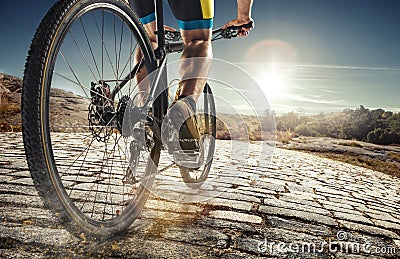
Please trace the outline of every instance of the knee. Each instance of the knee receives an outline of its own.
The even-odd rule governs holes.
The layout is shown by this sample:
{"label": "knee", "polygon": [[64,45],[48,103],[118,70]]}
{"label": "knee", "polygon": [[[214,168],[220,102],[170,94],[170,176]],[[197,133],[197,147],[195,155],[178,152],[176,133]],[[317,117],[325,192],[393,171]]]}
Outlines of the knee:
{"label": "knee", "polygon": [[212,53],[211,40],[195,39],[186,43],[183,55],[183,57],[212,57],[213,55]]}
{"label": "knee", "polygon": [[212,31],[209,29],[201,29],[197,30],[188,30],[190,31],[181,30],[181,33],[183,41],[186,47],[187,46],[198,46],[207,47],[211,46],[211,41]]}
{"label": "knee", "polygon": [[207,48],[211,46],[211,40],[205,39],[193,39],[185,44],[186,47],[203,48]]}

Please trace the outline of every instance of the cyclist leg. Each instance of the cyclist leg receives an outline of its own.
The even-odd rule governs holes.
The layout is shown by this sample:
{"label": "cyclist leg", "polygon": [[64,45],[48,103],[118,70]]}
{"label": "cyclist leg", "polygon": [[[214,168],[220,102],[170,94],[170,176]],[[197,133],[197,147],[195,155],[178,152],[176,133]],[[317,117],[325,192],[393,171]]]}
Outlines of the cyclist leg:
{"label": "cyclist leg", "polygon": [[199,96],[202,92],[206,82],[211,64],[211,61],[213,56],[211,42],[212,29],[197,29],[195,30],[181,30],[181,32],[185,47],[181,57],[180,70],[182,81],[180,87],[180,96],[191,96],[196,101],[198,100]]}
{"label": "cyclist leg", "polygon": [[[138,72],[135,77],[135,82],[138,86],[138,90],[143,93],[147,93],[149,90],[149,82],[142,81],[146,79],[146,78],[148,74],[146,69],[144,68],[139,71]],[[155,49],[157,46],[155,31],[156,29],[156,25],[155,21],[151,22],[143,25],[149,37],[153,49]],[[135,52],[134,60],[134,64],[137,64],[142,60],[143,56],[139,49]],[[140,105],[144,105],[145,104],[141,102],[144,102],[143,98],[141,98],[141,100]],[[140,96],[145,97],[146,96],[142,95]]]}
{"label": "cyclist leg", "polygon": [[[154,1],[152,0],[129,0],[129,3],[132,8],[138,15],[148,35],[153,48],[157,47],[155,30],[156,32],[156,21]],[[142,69],[135,75],[135,82],[138,86],[139,93],[147,93],[149,90],[149,82],[142,81],[147,77],[147,73],[146,69]],[[137,64],[141,61],[143,56],[140,50],[136,50],[134,57],[134,63]],[[139,105],[144,105],[145,94],[140,94]]]}
{"label": "cyclist leg", "polygon": [[[176,99],[169,112],[169,115],[175,125],[179,130],[180,147],[186,151],[193,152],[194,157],[198,157],[200,162],[201,152],[200,133],[195,115],[196,109],[196,103],[203,91],[210,69],[212,58],[212,48],[211,43],[213,15],[213,0],[168,0],[169,4],[174,15],[178,21],[183,41],[185,46],[181,58],[180,67],[181,81],[177,92]],[[195,164],[192,169],[197,169],[199,165]]]}
{"label": "cyclist leg", "polygon": [[[182,82],[180,86],[180,95],[185,96],[191,96],[196,101],[203,90],[211,63],[212,53],[211,42],[214,7],[213,0],[168,0],[171,9],[178,21],[185,47],[181,59],[181,63],[180,70],[182,78]],[[131,7],[136,11],[148,34],[154,49],[157,45],[155,31],[156,30],[154,1],[150,0],[129,0]],[[147,71],[141,71],[136,77],[136,83],[140,83],[147,75]],[[141,52],[135,52],[135,62],[139,62],[142,57]],[[147,84],[143,83],[139,85],[139,91],[147,91]],[[202,59],[190,59],[192,58],[204,58]]]}
{"label": "cyclist leg", "polygon": [[211,63],[212,55],[212,48],[211,43],[213,16],[214,10],[214,0],[168,0],[171,9],[178,22],[185,46],[184,50],[181,57],[180,71],[182,79],[180,86],[180,95],[183,97],[190,96],[196,101],[198,100],[199,96],[202,92],[207,78]]}

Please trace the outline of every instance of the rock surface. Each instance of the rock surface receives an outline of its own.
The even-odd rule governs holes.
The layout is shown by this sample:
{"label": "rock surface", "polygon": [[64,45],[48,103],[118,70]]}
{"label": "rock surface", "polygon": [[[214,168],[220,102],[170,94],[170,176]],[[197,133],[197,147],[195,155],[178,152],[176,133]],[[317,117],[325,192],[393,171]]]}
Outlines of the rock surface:
{"label": "rock surface", "polygon": [[22,80],[16,77],[11,76],[0,73],[0,131],[18,131],[21,129],[20,108],[21,98],[22,84]]}
{"label": "rock surface", "polygon": [[[63,127],[58,129],[58,131],[71,132],[75,125],[87,125],[87,123],[89,100],[64,90],[52,87],[51,92],[50,110],[51,124],[56,125],[63,125]],[[21,131],[21,117],[20,113],[22,85],[22,80],[16,77],[0,73],[0,131]]]}
{"label": "rock surface", "polygon": [[22,80],[16,77],[0,73],[0,106],[3,105],[14,104],[19,105],[20,103],[20,96],[22,89]]}
{"label": "rock surface", "polygon": [[[64,257],[184,258],[192,257],[207,258],[256,258],[263,255],[272,258],[400,258],[400,180],[378,172],[290,150],[276,149],[272,162],[267,166],[248,166],[241,169],[243,173],[240,177],[229,177],[235,169],[233,164],[229,164],[224,150],[230,141],[218,141],[212,173],[226,174],[224,181],[220,181],[220,186],[228,186],[224,192],[210,200],[182,204],[163,198],[155,197],[149,200],[140,218],[132,226],[126,235],[103,243],[86,242],[73,236],[60,226],[60,221],[45,209],[34,187],[26,164],[21,136],[19,133],[0,133],[0,237],[0,258],[12,257],[33,258]],[[176,167],[162,172],[166,179],[173,173],[179,176]],[[253,172],[262,174],[256,181],[245,177]],[[70,134],[59,139],[64,142],[66,136],[73,141],[76,136]],[[175,192],[182,192],[178,187]]]}
{"label": "rock surface", "polygon": [[324,153],[328,152],[342,154],[353,154],[361,156],[369,157],[377,160],[386,161],[388,160],[395,163],[398,163],[400,171],[400,162],[392,157],[388,156],[388,154],[393,153],[400,154],[400,146],[396,145],[379,145],[360,141],[352,140],[336,139],[324,137],[307,137],[301,136],[291,140],[289,144],[284,144],[278,143],[280,147],[296,150],[304,150],[313,151],[317,153]]}
{"label": "rock surface", "polygon": [[353,140],[336,139],[324,137],[308,137],[300,136],[293,139],[288,144],[277,143],[277,146],[283,148],[291,150],[303,151],[316,154],[320,156],[349,163],[354,165],[372,169],[378,171],[400,178],[400,145],[376,145],[376,144]]}

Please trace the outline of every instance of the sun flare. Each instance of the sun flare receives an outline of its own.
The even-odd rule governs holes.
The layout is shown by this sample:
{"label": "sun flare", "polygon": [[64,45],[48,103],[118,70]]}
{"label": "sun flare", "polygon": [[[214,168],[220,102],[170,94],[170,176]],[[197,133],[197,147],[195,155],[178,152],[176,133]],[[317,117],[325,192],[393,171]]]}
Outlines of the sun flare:
{"label": "sun flare", "polygon": [[287,79],[283,73],[272,69],[268,70],[266,70],[261,73],[257,76],[257,80],[260,86],[264,92],[268,99],[272,100],[275,99],[282,98],[284,94],[285,90],[287,90],[288,85],[287,84]]}

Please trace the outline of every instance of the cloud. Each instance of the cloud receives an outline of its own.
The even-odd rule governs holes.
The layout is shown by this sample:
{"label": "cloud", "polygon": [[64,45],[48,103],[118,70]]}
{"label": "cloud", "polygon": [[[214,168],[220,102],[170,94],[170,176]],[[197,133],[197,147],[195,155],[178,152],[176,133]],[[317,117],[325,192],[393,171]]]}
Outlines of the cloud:
{"label": "cloud", "polygon": [[369,70],[388,71],[400,71],[400,68],[382,67],[375,67],[355,66],[335,65],[323,64],[293,64],[290,66],[297,67],[314,68],[331,69],[350,70]]}
{"label": "cloud", "polygon": [[246,68],[246,66],[266,66],[285,67],[296,68],[294,67],[301,68],[314,68],[327,69],[348,70],[365,70],[386,71],[400,71],[400,68],[392,67],[377,67],[355,66],[340,65],[328,64],[306,64],[284,63],[278,63],[274,62],[266,63],[254,63],[245,62],[241,63],[234,63],[237,65]]}
{"label": "cloud", "polygon": [[285,97],[290,100],[294,101],[311,103],[318,104],[329,104],[342,105],[344,104],[344,100],[331,100],[323,99],[319,96],[315,95],[301,95],[291,94],[287,94]]}
{"label": "cloud", "polygon": [[342,94],[344,93],[340,91],[336,91],[325,89],[319,89],[320,91],[329,93],[338,94]]}
{"label": "cloud", "polygon": [[345,93],[341,91],[326,89],[316,88],[310,88],[295,86],[297,87],[292,87],[292,89],[294,89],[304,91],[310,91],[314,92],[318,91],[324,93],[337,94],[341,94]]}

